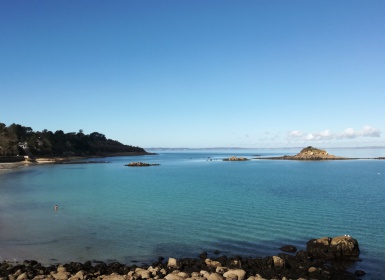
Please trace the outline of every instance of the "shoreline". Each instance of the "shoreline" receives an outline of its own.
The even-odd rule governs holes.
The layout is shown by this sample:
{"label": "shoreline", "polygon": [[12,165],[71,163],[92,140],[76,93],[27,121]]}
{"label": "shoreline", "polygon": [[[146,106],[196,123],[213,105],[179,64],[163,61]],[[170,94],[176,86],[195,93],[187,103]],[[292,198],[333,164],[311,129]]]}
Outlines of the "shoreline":
{"label": "shoreline", "polygon": [[[89,164],[102,163],[106,163],[105,161],[101,162],[92,160],[83,162],[83,160],[89,159],[93,159],[109,157],[131,156],[135,156],[158,155],[155,153],[136,153],[134,154],[118,154],[101,156],[73,157],[52,157],[37,158],[32,161],[28,160],[17,162],[0,162],[0,174],[3,173],[13,171],[13,170],[33,165],[58,164],[75,164],[80,163]],[[297,161],[335,161],[358,160],[385,160],[385,157],[365,158],[350,158],[346,157],[334,158],[316,158],[312,159],[306,158],[294,158],[291,156],[281,156],[277,157],[253,157],[246,160],[274,160]],[[226,161],[226,159],[223,160]]]}
{"label": "shoreline", "polygon": [[[34,165],[34,166],[44,164],[60,164],[64,163],[71,164],[75,164],[81,161],[88,159],[93,159],[109,157],[133,156],[157,155],[156,153],[142,153],[135,152],[131,153],[117,153],[101,155],[89,156],[81,156],[59,157],[39,157],[34,159],[30,159],[26,158],[24,161],[10,162],[0,162],[0,173],[7,172],[20,168],[29,166]],[[83,162],[86,163],[100,163],[95,161]]]}
{"label": "shoreline", "polygon": [[220,256],[220,250],[213,251],[213,257],[209,257],[207,252],[203,252],[194,258],[184,258],[178,259],[170,257],[166,259],[160,256],[151,264],[133,265],[129,266],[115,261],[108,263],[95,260],[82,263],[74,262],[45,266],[35,260],[26,260],[21,263],[17,262],[6,261],[0,262],[0,279],[5,280],[47,279],[58,280],[82,280],[86,279],[105,280],[135,280],[150,279],[183,280],[241,280],[286,279],[353,280],[366,274],[364,270],[357,270],[353,273],[347,267],[351,266],[359,260],[360,251],[358,241],[347,235],[334,237],[323,237],[306,241],[306,250],[298,250],[294,245],[285,245],[280,248],[281,253],[272,256],[262,257],[246,257],[240,256],[228,257],[224,255]]}

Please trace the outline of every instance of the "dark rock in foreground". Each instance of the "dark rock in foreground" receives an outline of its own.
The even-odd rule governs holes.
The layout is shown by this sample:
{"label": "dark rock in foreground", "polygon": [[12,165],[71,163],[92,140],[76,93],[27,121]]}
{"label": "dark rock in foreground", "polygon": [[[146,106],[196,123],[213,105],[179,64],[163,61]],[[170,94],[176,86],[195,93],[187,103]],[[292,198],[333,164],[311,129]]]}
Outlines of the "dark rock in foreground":
{"label": "dark rock in foreground", "polygon": [[354,239],[349,236],[341,236],[332,238],[328,237],[321,237],[323,238],[309,240],[307,243],[307,251],[309,252],[316,258],[328,260],[335,259],[346,259],[357,260],[360,252],[358,242]]}
{"label": "dark rock in foreground", "polygon": [[294,255],[283,253],[277,255],[262,258],[244,257],[230,257],[222,256],[211,259],[207,258],[207,253],[202,253],[199,257],[179,259],[170,258],[166,261],[161,257],[150,266],[146,265],[139,267],[135,265],[129,266],[115,262],[109,264],[99,261],[81,263],[73,262],[68,264],[45,267],[35,261],[26,261],[20,264],[6,262],[0,263],[0,280],[44,279],[59,280],[83,280],[87,279],[108,280],[129,280],[152,279],[181,280],[245,280],[280,279],[296,279],[343,280],[356,279],[356,275],[361,277],[365,272],[358,269],[355,274],[349,272],[338,262],[328,262],[330,258],[337,259],[359,257],[358,241],[348,236],[342,236],[333,238],[325,237],[308,241],[308,247],[306,251],[299,251]]}

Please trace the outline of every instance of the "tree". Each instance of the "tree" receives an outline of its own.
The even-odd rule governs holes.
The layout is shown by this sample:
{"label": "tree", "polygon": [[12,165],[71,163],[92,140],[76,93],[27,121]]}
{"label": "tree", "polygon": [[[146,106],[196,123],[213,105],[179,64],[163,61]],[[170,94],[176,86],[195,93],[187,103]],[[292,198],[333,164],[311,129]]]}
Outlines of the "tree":
{"label": "tree", "polygon": [[18,153],[18,145],[17,147],[18,140],[15,133],[11,131],[9,131],[7,127],[3,124],[1,122],[0,127],[0,155],[4,156],[13,155],[17,155]]}

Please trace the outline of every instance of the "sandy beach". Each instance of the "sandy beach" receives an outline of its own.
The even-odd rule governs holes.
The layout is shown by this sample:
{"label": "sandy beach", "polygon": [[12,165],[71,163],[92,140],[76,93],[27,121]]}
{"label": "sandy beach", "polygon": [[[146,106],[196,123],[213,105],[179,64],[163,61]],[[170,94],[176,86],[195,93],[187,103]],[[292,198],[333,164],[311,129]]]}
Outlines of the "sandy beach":
{"label": "sandy beach", "polygon": [[0,172],[4,172],[16,169],[22,167],[28,166],[30,163],[26,161],[22,161],[24,162],[5,163],[0,163]]}

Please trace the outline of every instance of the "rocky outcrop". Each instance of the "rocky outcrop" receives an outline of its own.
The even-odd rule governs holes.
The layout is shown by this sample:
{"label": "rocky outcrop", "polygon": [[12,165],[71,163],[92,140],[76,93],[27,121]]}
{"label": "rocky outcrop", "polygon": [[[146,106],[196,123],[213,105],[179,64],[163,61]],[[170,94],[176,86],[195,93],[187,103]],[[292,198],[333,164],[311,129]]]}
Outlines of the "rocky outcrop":
{"label": "rocky outcrop", "polygon": [[134,167],[142,167],[153,166],[157,166],[161,164],[152,164],[141,162],[132,162],[130,163],[125,165],[125,166]]}
{"label": "rocky outcrop", "polygon": [[250,160],[244,157],[239,157],[233,156],[229,158],[224,158],[223,161],[245,161]]}
{"label": "rocky outcrop", "polygon": [[309,146],[301,150],[301,152],[294,156],[295,159],[312,160],[332,159],[335,159],[340,158],[333,155],[329,154],[325,150],[319,149]]}
{"label": "rocky outcrop", "polygon": [[329,260],[332,259],[351,259],[356,260],[358,257],[360,252],[359,247],[357,240],[349,236],[345,235],[332,238],[328,237],[321,237],[323,238],[309,240],[307,243],[307,251],[312,254],[316,258]]}
{"label": "rocky outcrop", "polygon": [[340,157],[330,154],[324,150],[315,148],[311,146],[309,146],[301,150],[301,152],[293,156],[287,156],[287,155],[279,157],[274,157],[264,158],[267,159],[273,159],[294,160],[343,160],[348,159],[350,158]]}

